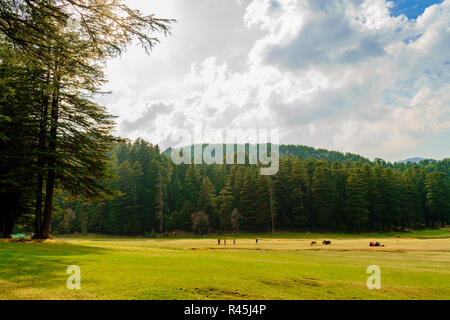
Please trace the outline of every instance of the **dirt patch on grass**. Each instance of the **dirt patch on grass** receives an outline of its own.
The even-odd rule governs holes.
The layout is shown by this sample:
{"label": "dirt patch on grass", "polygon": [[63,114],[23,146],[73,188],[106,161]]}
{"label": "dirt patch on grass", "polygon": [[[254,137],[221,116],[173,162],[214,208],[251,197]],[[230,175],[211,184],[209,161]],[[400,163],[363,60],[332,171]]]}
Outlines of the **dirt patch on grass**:
{"label": "dirt patch on grass", "polygon": [[[368,252],[387,252],[402,253],[406,253],[409,251],[424,251],[422,250],[415,250],[395,249],[381,248],[377,247],[379,248],[366,248],[368,249],[362,248],[347,249],[345,248],[324,248],[304,249],[300,249],[296,251],[328,251],[347,252],[361,251]],[[442,250],[436,250],[438,252]],[[429,251],[434,251],[432,250],[426,250]]]}
{"label": "dirt patch on grass", "polygon": [[304,278],[297,279],[281,280],[262,280],[261,282],[264,284],[272,286],[283,287],[289,288],[290,287],[306,286],[311,287],[318,287],[322,286],[322,285],[318,279],[304,277]]}
{"label": "dirt patch on grass", "polygon": [[[193,247],[184,249],[184,250],[199,251],[224,251],[241,250],[250,251],[255,250],[253,251],[264,250],[277,250],[279,249],[266,248],[262,248],[256,247],[258,248],[240,247],[235,246],[237,247],[229,246],[231,247]],[[285,250],[290,250],[288,249],[287,249]]]}
{"label": "dirt patch on grass", "polygon": [[213,298],[221,297],[221,299],[224,297],[238,299],[242,298],[243,299],[249,297],[247,294],[242,292],[238,290],[230,290],[222,289],[214,287],[207,287],[203,288],[195,288],[191,289],[181,288],[178,290],[182,291],[197,294],[202,296],[206,298],[215,299]]}
{"label": "dirt patch on grass", "polygon": [[217,240],[207,239],[188,240],[178,239],[163,241],[150,240],[136,241],[131,242],[110,240],[105,242],[100,241],[96,243],[80,240],[67,242],[75,244],[79,243],[91,246],[95,246],[110,247],[136,250],[152,248],[154,250],[161,249],[165,250],[210,251],[218,252],[222,251],[229,252],[236,250],[256,251],[301,251],[305,250],[324,251],[333,251],[348,252],[353,251],[376,252],[395,252],[399,253],[410,252],[450,252],[450,242],[446,239],[430,239],[426,240],[411,238],[406,239],[388,238],[378,238],[376,239],[386,247],[369,247],[369,240],[359,238],[342,240],[329,238],[333,243],[329,246],[324,246],[319,243],[317,246],[311,246],[309,240],[287,239],[267,239],[261,240],[259,244],[255,246],[255,241],[247,239],[238,239],[235,246],[232,241],[227,241],[227,246],[221,245],[217,246]]}

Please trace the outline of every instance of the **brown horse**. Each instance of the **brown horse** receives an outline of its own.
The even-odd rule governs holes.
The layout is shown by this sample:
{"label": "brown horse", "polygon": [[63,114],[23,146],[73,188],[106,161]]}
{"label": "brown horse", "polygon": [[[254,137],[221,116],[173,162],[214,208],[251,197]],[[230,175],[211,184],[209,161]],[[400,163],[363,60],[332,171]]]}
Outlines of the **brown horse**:
{"label": "brown horse", "polygon": [[311,246],[316,245],[317,245],[317,242],[316,241],[312,241],[311,244]]}

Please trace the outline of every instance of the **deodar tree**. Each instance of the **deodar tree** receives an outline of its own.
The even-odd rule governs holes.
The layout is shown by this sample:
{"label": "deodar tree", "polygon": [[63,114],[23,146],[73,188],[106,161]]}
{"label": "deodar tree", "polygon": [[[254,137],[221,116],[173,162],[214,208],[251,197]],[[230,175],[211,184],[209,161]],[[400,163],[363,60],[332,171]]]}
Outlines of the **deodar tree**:
{"label": "deodar tree", "polygon": [[[105,82],[104,62],[121,54],[135,38],[148,53],[159,40],[152,35],[156,32],[168,33],[172,20],[154,18],[131,9],[119,0],[43,0],[38,1],[30,0],[20,1],[8,0],[0,2],[0,36],[5,43],[4,47],[17,53],[17,61],[13,62],[29,73],[36,70],[39,74],[31,79],[32,94],[38,101],[28,101],[26,109],[32,125],[32,134],[27,137],[32,151],[23,156],[27,161],[13,163],[2,153],[2,163],[13,171],[20,172],[31,162],[33,170],[26,180],[35,184],[35,237],[45,239],[49,237],[55,190],[61,189],[76,197],[87,200],[105,197],[112,194],[107,182],[110,177],[107,155],[116,139],[112,134],[114,120],[104,107],[95,103],[95,96],[104,93],[100,90]],[[23,111],[10,105],[12,118]],[[8,132],[2,133],[5,137],[4,145],[8,144]],[[20,92],[16,89],[12,94],[17,98]],[[8,79],[13,80],[14,74]]]}

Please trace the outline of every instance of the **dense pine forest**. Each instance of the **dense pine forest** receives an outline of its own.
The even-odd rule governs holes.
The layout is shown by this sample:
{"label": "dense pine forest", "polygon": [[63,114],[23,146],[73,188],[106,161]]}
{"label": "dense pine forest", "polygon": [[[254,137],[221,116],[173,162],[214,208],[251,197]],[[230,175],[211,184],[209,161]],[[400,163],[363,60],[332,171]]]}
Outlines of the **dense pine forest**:
{"label": "dense pine forest", "polygon": [[70,200],[63,192],[57,197],[58,212],[53,220],[53,230],[58,233],[95,233],[154,236],[176,230],[192,231],[197,233],[250,231],[255,232],[271,232],[275,230],[320,231],[345,231],[349,232],[403,230],[445,225],[450,219],[450,159],[439,161],[424,161],[419,164],[391,164],[378,159],[373,162],[355,155],[332,152],[301,146],[280,146],[280,154],[284,154],[281,160],[279,173],[274,176],[261,176],[257,165],[173,165],[166,152],[161,153],[158,147],[143,140],[118,144],[111,154],[111,174],[116,177],[109,186],[120,193],[111,199],[91,204],[87,202]]}

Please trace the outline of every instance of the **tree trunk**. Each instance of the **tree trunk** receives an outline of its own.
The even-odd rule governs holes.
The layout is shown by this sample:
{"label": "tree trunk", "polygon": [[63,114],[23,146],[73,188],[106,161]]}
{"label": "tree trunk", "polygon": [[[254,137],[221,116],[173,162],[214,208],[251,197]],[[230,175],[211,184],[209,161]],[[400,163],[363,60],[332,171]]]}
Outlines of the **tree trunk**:
{"label": "tree trunk", "polygon": [[[46,146],[48,107],[49,100],[48,95],[44,94],[41,112],[40,127],[39,135],[38,152],[38,166],[37,184],[36,197],[35,220],[35,238],[42,238],[42,211],[43,189],[44,180],[43,171],[45,164],[45,159],[44,154]],[[49,73],[47,76],[47,84],[49,81]]]}
{"label": "tree trunk", "polygon": [[38,173],[37,182],[36,198],[35,219],[35,235],[34,237],[38,239],[42,237],[42,204],[43,196],[42,192],[43,188],[43,175],[42,173]]}
{"label": "tree trunk", "polygon": [[162,188],[162,182],[161,171],[160,169],[158,174],[159,182],[159,211],[160,229],[160,234],[162,238],[163,232],[163,207]]}
{"label": "tree trunk", "polygon": [[6,215],[4,216],[0,216],[0,238],[6,238],[5,234],[6,230]]}
{"label": "tree trunk", "polygon": [[275,234],[275,229],[274,214],[274,210],[273,195],[272,182],[272,178],[273,177],[269,176],[269,182],[270,200],[270,204],[271,218],[271,222],[272,234]]}
{"label": "tree trunk", "polygon": [[0,220],[0,238],[9,238],[10,235],[13,231],[15,223],[15,218],[7,215],[4,215]]}
{"label": "tree trunk", "polygon": [[46,186],[45,202],[41,238],[46,239],[50,238],[50,233],[51,219],[53,207],[53,200],[56,175],[56,167],[57,163],[56,158],[56,149],[57,139],[59,108],[59,78],[57,70],[56,70],[54,78],[54,86],[52,98],[51,111],[51,123],[49,141],[48,172]]}
{"label": "tree trunk", "polygon": [[10,235],[13,231],[16,221],[16,217],[9,217],[9,220],[7,217],[6,222],[6,230],[5,235],[4,233],[5,238],[9,238]]}
{"label": "tree trunk", "polygon": [[308,220],[306,216],[304,201],[304,196],[303,191],[300,185],[299,189],[299,193],[300,197],[299,196],[300,204],[300,214],[303,219],[304,227],[306,231],[308,221],[306,220]]}

